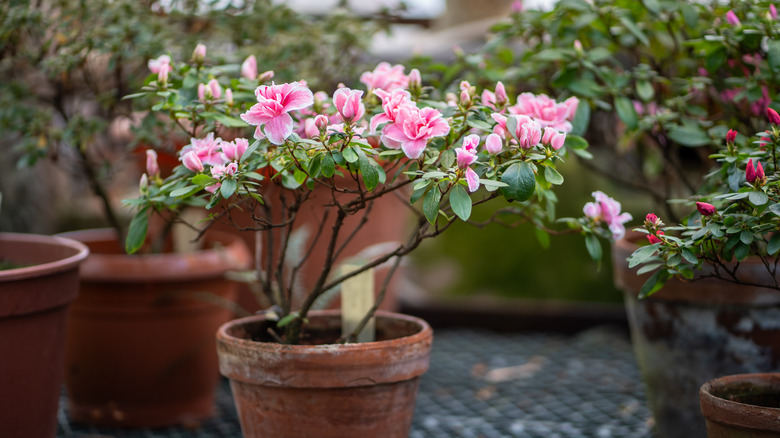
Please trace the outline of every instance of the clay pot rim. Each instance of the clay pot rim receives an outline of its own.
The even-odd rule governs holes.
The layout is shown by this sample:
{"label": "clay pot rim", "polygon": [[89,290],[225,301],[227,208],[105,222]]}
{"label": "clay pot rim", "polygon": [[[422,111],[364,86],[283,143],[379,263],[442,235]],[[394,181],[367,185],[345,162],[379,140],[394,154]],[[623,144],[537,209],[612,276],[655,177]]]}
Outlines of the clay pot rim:
{"label": "clay pot rim", "polygon": [[66,271],[77,268],[81,262],[85,260],[89,254],[89,249],[85,244],[66,237],[34,234],[16,233],[0,233],[0,240],[8,242],[13,242],[21,245],[26,244],[30,244],[65,247],[73,251],[72,255],[52,261],[14,269],[0,270],[0,282],[17,280],[34,277],[38,277],[60,272]]}
{"label": "clay pot rim", "polygon": [[755,373],[751,374],[739,374],[720,377],[709,381],[701,386],[699,394],[702,413],[708,420],[743,428],[769,430],[780,433],[780,425],[777,421],[780,416],[780,408],[765,407],[726,399],[715,395],[721,389],[725,389],[736,384],[752,384],[757,387],[773,389],[780,395],[780,373]]}
{"label": "clay pot rim", "polygon": [[[217,337],[223,342],[237,346],[249,345],[269,351],[285,350],[303,355],[332,354],[335,348],[342,352],[357,351],[363,351],[375,349],[386,349],[391,342],[395,346],[400,346],[418,343],[433,336],[433,330],[427,322],[420,318],[409,315],[381,310],[377,310],[374,317],[399,320],[414,323],[420,327],[419,331],[410,335],[387,340],[360,343],[338,344],[296,345],[281,344],[274,342],[263,342],[235,337],[229,333],[232,329],[245,324],[254,324],[264,320],[264,315],[254,315],[233,320],[221,326],[217,333]],[[310,312],[310,317],[334,317],[340,315],[340,310],[318,310]]]}
{"label": "clay pot rim", "polygon": [[[89,281],[114,281],[118,280],[130,282],[163,281],[178,281],[184,278],[210,278],[216,276],[223,276],[225,272],[233,270],[243,270],[249,267],[251,255],[242,238],[236,234],[210,230],[204,235],[204,240],[221,243],[220,248],[206,248],[187,253],[176,253],[136,254],[92,252],[81,267],[81,279]],[[80,230],[64,233],[59,235],[87,244],[114,241],[118,238],[116,231],[111,228],[97,228]],[[105,265],[119,266],[119,269],[106,270]],[[198,269],[197,274],[192,270],[196,259]],[[189,261],[182,261],[182,257],[187,257]],[[144,273],[139,277],[139,271]]]}

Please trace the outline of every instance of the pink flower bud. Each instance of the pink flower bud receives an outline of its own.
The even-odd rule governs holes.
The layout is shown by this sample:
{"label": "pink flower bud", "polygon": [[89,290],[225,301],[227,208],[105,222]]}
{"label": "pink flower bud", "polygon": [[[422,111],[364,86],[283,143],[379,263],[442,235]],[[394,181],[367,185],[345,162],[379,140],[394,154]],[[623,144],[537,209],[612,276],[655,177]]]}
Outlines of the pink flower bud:
{"label": "pink flower bud", "polygon": [[703,202],[696,202],[696,207],[699,212],[702,216],[711,216],[718,212],[717,211],[715,207],[711,204]]}
{"label": "pink flower bud", "polygon": [[541,141],[542,135],[542,129],[538,122],[527,116],[523,115],[512,115],[511,117],[516,118],[516,129],[515,136],[521,148],[526,149],[530,149],[536,146]]}
{"label": "pink flower bud", "polygon": [[462,91],[469,91],[471,87],[471,84],[467,81],[463,80],[465,81],[461,81],[459,85],[459,89]]}
{"label": "pink flower bud", "polygon": [[778,112],[771,108],[767,107],[766,112],[769,122],[775,125],[780,125],[780,114],[778,114]]}
{"label": "pink flower bud", "polygon": [[362,101],[363,90],[354,90],[347,88],[340,88],[334,92],[333,99],[334,105],[341,116],[345,123],[352,123],[362,118],[365,113],[365,107]]}
{"label": "pink flower bud", "polygon": [[211,79],[208,83],[208,87],[210,92],[213,99],[217,100],[221,97],[222,93],[222,91],[221,87],[216,79]]}
{"label": "pink flower bud", "polygon": [[485,144],[485,149],[492,155],[496,155],[502,151],[503,147],[503,142],[501,138],[498,134],[492,133],[487,136]]}
{"label": "pink flower bud", "polygon": [[556,132],[553,136],[550,145],[553,149],[557,151],[558,150],[564,145],[566,137],[566,133],[564,132]]}
{"label": "pink flower bud", "polygon": [[545,127],[543,133],[542,140],[542,144],[546,145],[550,145],[552,141],[553,136],[557,133],[557,130],[551,127]]}
{"label": "pink flower bud", "polygon": [[502,82],[498,81],[496,85],[495,91],[496,103],[498,107],[502,107],[508,102],[508,98],[507,93],[505,87]]}
{"label": "pink flower bud", "polygon": [[421,74],[417,68],[411,70],[408,76],[409,82],[409,88],[413,90],[417,90],[421,89],[422,85],[421,80]]}
{"label": "pink flower bud", "polygon": [[328,117],[324,115],[320,114],[318,114],[314,119],[314,123],[317,128],[321,131],[326,130],[329,123]]}
{"label": "pink flower bud", "polygon": [[757,165],[754,167],[753,159],[750,159],[747,164],[745,175],[748,183],[752,184],[756,181],[762,182],[764,180],[765,176],[763,168],[760,162],[757,162]]}
{"label": "pink flower bud", "polygon": [[731,129],[727,132],[726,139],[727,143],[733,144],[735,142],[737,134],[737,131]]}
{"label": "pink flower bud", "polygon": [[645,221],[646,226],[659,226],[661,225],[661,221],[656,214],[652,213],[648,213],[646,216]]}
{"label": "pink flower bud", "polygon": [[758,161],[756,168],[756,177],[759,181],[763,181],[765,179],[765,175],[764,170],[761,163],[759,162]]}
{"label": "pink flower bud", "polygon": [[233,176],[237,173],[238,169],[238,164],[235,162],[230,162],[225,168],[225,175],[229,176]]}
{"label": "pink flower bud", "polygon": [[581,53],[583,52],[583,46],[580,40],[578,39],[574,41],[573,45],[576,52]]}
{"label": "pink flower bud", "polygon": [[[260,82],[266,82],[274,78],[274,71],[270,70],[263,72],[259,77]],[[303,81],[300,82],[303,84]]]}
{"label": "pink flower bud", "polygon": [[203,172],[204,166],[201,160],[195,151],[188,151],[182,158],[182,162],[185,167],[190,170],[197,173]]}
{"label": "pink flower bud", "polygon": [[232,106],[234,102],[232,90],[228,88],[228,89],[225,90],[225,101],[227,105]]}
{"label": "pink flower bud", "polygon": [[732,26],[740,26],[741,22],[733,11],[734,10],[729,10],[726,15],[726,19],[728,23]]}
{"label": "pink flower bud", "polygon": [[651,244],[660,243],[663,241],[657,236],[663,236],[664,232],[660,230],[656,232],[656,235],[650,234],[646,237]]}
{"label": "pink flower bud", "polygon": [[770,4],[769,7],[769,13],[771,18],[773,19],[777,19],[778,17],[778,13],[777,9],[774,4]]}
{"label": "pink flower bud", "polygon": [[139,183],[139,189],[142,193],[143,192],[148,188],[149,182],[147,174],[143,173],[141,177]]}
{"label": "pink flower bud", "polygon": [[469,107],[471,103],[471,99],[468,91],[466,90],[462,90],[460,94],[460,104],[465,107]]}
{"label": "pink flower bud", "polygon": [[252,80],[256,80],[258,76],[257,63],[256,59],[254,55],[249,55],[243,62],[241,66],[241,76],[248,79]]}
{"label": "pink flower bud", "polygon": [[192,55],[192,61],[197,64],[201,64],[205,61],[207,50],[204,44],[198,43],[195,48]]}
{"label": "pink flower bud", "polygon": [[161,68],[158,73],[158,77],[157,79],[158,85],[159,85],[163,86],[167,84],[169,70],[166,68]]}
{"label": "pink flower bud", "polygon": [[511,11],[515,13],[518,13],[523,11],[523,1],[521,0],[514,0],[511,5]]}
{"label": "pink flower bud", "polygon": [[157,152],[149,148],[146,152],[146,172],[151,178],[155,178],[159,176],[160,170],[157,159]]}
{"label": "pink flower bud", "polygon": [[198,90],[197,91],[198,97],[201,102],[205,102],[206,98],[206,85],[202,83],[201,82],[198,86]]}
{"label": "pink flower bud", "polygon": [[150,60],[148,62],[148,67],[152,73],[158,73],[164,69],[170,71],[174,68],[170,64],[171,60],[168,55],[162,55],[156,59]]}

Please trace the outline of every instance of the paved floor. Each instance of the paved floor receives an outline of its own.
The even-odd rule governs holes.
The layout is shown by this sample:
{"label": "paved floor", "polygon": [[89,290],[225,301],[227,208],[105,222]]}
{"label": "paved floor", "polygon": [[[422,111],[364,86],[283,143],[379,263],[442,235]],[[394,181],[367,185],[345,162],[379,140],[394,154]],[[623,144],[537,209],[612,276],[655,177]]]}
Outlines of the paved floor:
{"label": "paved floor", "polygon": [[[571,336],[540,332],[500,333],[483,330],[452,328],[435,330],[431,369],[422,379],[410,438],[492,437],[533,437],[556,438],[594,437],[598,438],[625,437],[637,438],[650,437],[652,421],[644,400],[644,392],[629,341],[623,331],[600,327]],[[61,404],[59,438],[113,437],[122,438],[185,438],[240,437],[240,430],[227,383],[222,383],[218,401],[218,416],[195,429],[175,428],[148,430],[115,430],[94,428],[69,422],[64,397]]]}

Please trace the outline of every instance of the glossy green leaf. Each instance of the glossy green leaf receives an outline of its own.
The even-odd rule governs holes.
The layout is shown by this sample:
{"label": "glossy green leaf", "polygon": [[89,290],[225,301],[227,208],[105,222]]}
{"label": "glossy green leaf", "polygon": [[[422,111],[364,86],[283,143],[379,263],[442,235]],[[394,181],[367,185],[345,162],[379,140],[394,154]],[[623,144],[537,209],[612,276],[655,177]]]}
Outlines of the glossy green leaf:
{"label": "glossy green leaf", "polygon": [[766,204],[769,199],[767,194],[762,191],[750,191],[748,198],[751,203],[756,206],[760,206]]}
{"label": "glossy green leaf", "polygon": [[545,170],[544,174],[545,180],[551,184],[558,185],[563,184],[564,180],[563,176],[554,168],[550,166],[545,166]]}
{"label": "glossy green leaf", "polygon": [[668,272],[664,269],[660,269],[653,274],[648,279],[641,288],[639,293],[638,298],[642,299],[648,297],[662,288],[669,276]]}
{"label": "glossy green leaf", "polygon": [[472,209],[472,202],[470,197],[465,188],[461,184],[456,184],[452,189],[449,196],[450,205],[453,211],[461,220],[466,221],[469,219]]}
{"label": "glossy green leaf", "polygon": [[636,129],[638,125],[638,116],[632,102],[626,97],[619,96],[614,98],[615,109],[619,118],[624,122],[629,129]]}
{"label": "glossy green leaf", "polygon": [[328,178],[332,177],[335,172],[335,162],[330,152],[324,154],[321,163],[321,171],[323,175]]}
{"label": "glossy green leaf", "polygon": [[220,188],[220,192],[223,198],[226,199],[230,198],[235,192],[237,188],[237,181],[233,179],[227,179],[223,180]]}
{"label": "glossy green leaf", "polygon": [[692,147],[698,147],[710,144],[712,140],[710,138],[704,130],[698,126],[694,125],[683,125],[679,126],[673,126],[668,128],[668,135],[673,141],[682,145]]}
{"label": "glossy green leaf", "polygon": [[601,242],[595,234],[587,234],[585,238],[586,249],[591,257],[594,261],[600,261],[602,257],[602,249]]}
{"label": "glossy green leaf", "polygon": [[423,212],[428,222],[432,224],[435,223],[439,213],[439,205],[441,198],[441,193],[436,185],[433,185],[428,191],[424,198],[423,203]]}
{"label": "glossy green leaf", "polygon": [[370,191],[377,187],[379,180],[379,176],[377,171],[373,164],[372,165],[373,160],[368,157],[360,150],[358,163],[362,176],[362,178],[367,190]]}
{"label": "glossy green leaf", "polygon": [[135,253],[143,244],[146,238],[148,225],[148,215],[146,209],[143,209],[136,214],[130,222],[127,235],[125,241],[125,251],[129,254]]}
{"label": "glossy green leaf", "polygon": [[499,189],[501,194],[508,200],[524,201],[529,199],[533,194],[535,190],[535,176],[530,164],[524,162],[514,163],[504,172],[500,181],[508,185]]}

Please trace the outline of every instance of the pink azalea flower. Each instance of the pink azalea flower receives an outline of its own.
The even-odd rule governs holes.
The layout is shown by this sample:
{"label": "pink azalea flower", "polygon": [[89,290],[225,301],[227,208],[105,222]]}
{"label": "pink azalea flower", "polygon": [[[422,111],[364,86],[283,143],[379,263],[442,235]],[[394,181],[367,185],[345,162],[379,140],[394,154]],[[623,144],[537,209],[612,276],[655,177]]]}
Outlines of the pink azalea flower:
{"label": "pink azalea flower", "polygon": [[182,157],[189,152],[193,152],[203,164],[211,165],[211,166],[224,164],[225,160],[220,151],[222,140],[219,138],[214,138],[214,132],[208,134],[205,138],[201,139],[192,138],[191,143],[183,148],[180,153]]}
{"label": "pink azalea flower", "polygon": [[736,130],[731,129],[727,132],[726,137],[727,144],[728,143],[734,143],[736,139],[736,137],[738,133]]}
{"label": "pink azalea flower", "polygon": [[733,11],[734,10],[729,10],[726,15],[726,19],[728,23],[732,26],[740,26],[741,22]]}
{"label": "pink azalea flower", "polygon": [[251,55],[245,59],[241,65],[241,76],[248,79],[252,80],[256,80],[258,77],[258,70],[256,57],[253,55]]}
{"label": "pink azalea flower", "polygon": [[204,166],[202,162],[195,152],[196,151],[189,151],[184,153],[182,157],[182,162],[185,167],[190,170],[197,173],[204,171]]}
{"label": "pink azalea flower", "polygon": [[767,107],[766,112],[769,122],[775,125],[780,125],[780,116],[777,111],[771,108]]}
{"label": "pink azalea flower", "polygon": [[242,157],[244,153],[248,148],[249,144],[247,139],[242,138],[238,138],[231,142],[222,142],[221,145],[222,152],[227,161],[238,161]]}
{"label": "pink azalea flower", "polygon": [[663,241],[657,236],[661,236],[665,234],[662,230],[658,230],[655,235],[651,234],[647,235],[648,240],[651,244],[660,243]]}
{"label": "pink azalea flower", "polygon": [[497,155],[502,151],[503,147],[503,143],[501,138],[498,134],[492,133],[487,136],[485,144],[485,149],[492,155]]}
{"label": "pink azalea flower", "polygon": [[499,106],[503,106],[508,102],[508,98],[505,87],[501,81],[498,81],[496,85],[495,91],[496,103]]}
{"label": "pink azalea flower", "polygon": [[515,118],[517,122],[516,127],[515,136],[520,146],[524,149],[530,149],[536,146],[542,140],[542,126],[535,120],[530,117],[523,115],[514,115],[509,117]]}
{"label": "pink azalea flower", "polygon": [[487,107],[493,110],[496,110],[497,97],[494,93],[486,89],[484,89],[481,97],[481,101],[482,105]]}
{"label": "pink azalea flower", "polygon": [[341,116],[345,123],[352,123],[362,118],[365,113],[365,107],[361,99],[362,99],[363,91],[359,90],[354,90],[347,88],[339,88],[334,93],[333,98],[333,102],[338,112]]}
{"label": "pink azalea flower", "polygon": [[457,164],[459,169],[465,169],[472,164],[477,161],[477,149],[480,140],[479,136],[475,134],[472,134],[464,138],[462,147],[456,148],[455,150],[457,158]]}
{"label": "pink azalea flower", "polygon": [[493,129],[493,133],[497,134],[502,138],[506,138],[509,133],[506,126],[507,117],[498,113],[494,113],[490,115],[497,123]]}
{"label": "pink azalea flower", "polygon": [[622,204],[600,191],[597,191],[592,194],[595,198],[595,202],[586,203],[583,209],[584,215],[595,221],[601,221],[608,225],[614,239],[619,239],[623,237],[625,233],[625,228],[624,224],[633,218],[629,213],[621,213]]}
{"label": "pink azalea flower", "polygon": [[198,43],[193,51],[192,57],[192,61],[201,65],[205,60],[207,52],[207,49],[205,45],[201,43]]}
{"label": "pink azalea flower", "polygon": [[264,126],[263,132],[273,144],[281,145],[293,130],[293,120],[289,113],[291,111],[303,109],[313,104],[313,94],[307,87],[298,82],[270,86],[262,85],[257,88],[255,92],[258,102],[245,113],[241,114],[241,118],[250,125]]}
{"label": "pink azalea flower", "polygon": [[570,132],[572,128],[571,120],[572,120],[579,102],[577,98],[569,98],[564,103],[559,103],[543,94],[537,96],[531,93],[522,93],[518,98],[517,103],[509,108],[510,114],[519,115],[523,115],[531,117],[535,120],[543,127],[551,127],[564,132]]}
{"label": "pink azalea flower", "polygon": [[395,89],[391,93],[381,89],[377,89],[372,92],[382,100],[382,107],[385,112],[373,116],[370,121],[370,128],[371,132],[375,132],[377,128],[380,124],[390,122],[390,123],[395,122],[396,116],[400,107],[406,105],[414,106],[408,91],[401,89]]}
{"label": "pink azalea flower", "polygon": [[[439,111],[433,108],[426,108],[420,109],[406,105],[400,108],[396,116],[395,122],[387,125],[383,131],[383,136],[397,143],[407,156],[412,159],[417,159],[422,155],[429,139],[446,135],[449,131],[450,127]],[[395,145],[388,144],[388,148]]]}
{"label": "pink azalea flower", "polygon": [[399,64],[392,66],[386,62],[382,62],[371,72],[365,72],[360,76],[360,81],[368,87],[369,91],[377,89],[382,89],[389,92],[397,88],[407,88],[409,83],[409,77],[404,74],[404,66]]}
{"label": "pink azalea flower", "polygon": [[160,170],[157,159],[158,157],[156,151],[149,148],[146,152],[146,172],[150,178],[154,178],[159,176]]}
{"label": "pink azalea flower", "polygon": [[303,123],[303,129],[302,133],[305,138],[313,139],[319,137],[320,133],[320,129],[317,127],[316,122],[314,118],[306,118]]}
{"label": "pink azalea flower", "polygon": [[156,59],[150,60],[148,62],[148,67],[152,74],[153,73],[159,74],[161,70],[166,69],[164,70],[171,71],[174,69],[170,64],[171,60],[170,56],[166,55],[162,55]]}
{"label": "pink azalea flower", "polygon": [[776,7],[774,4],[770,4],[769,7],[769,13],[771,18],[773,19],[777,19],[778,17],[778,12]]}

